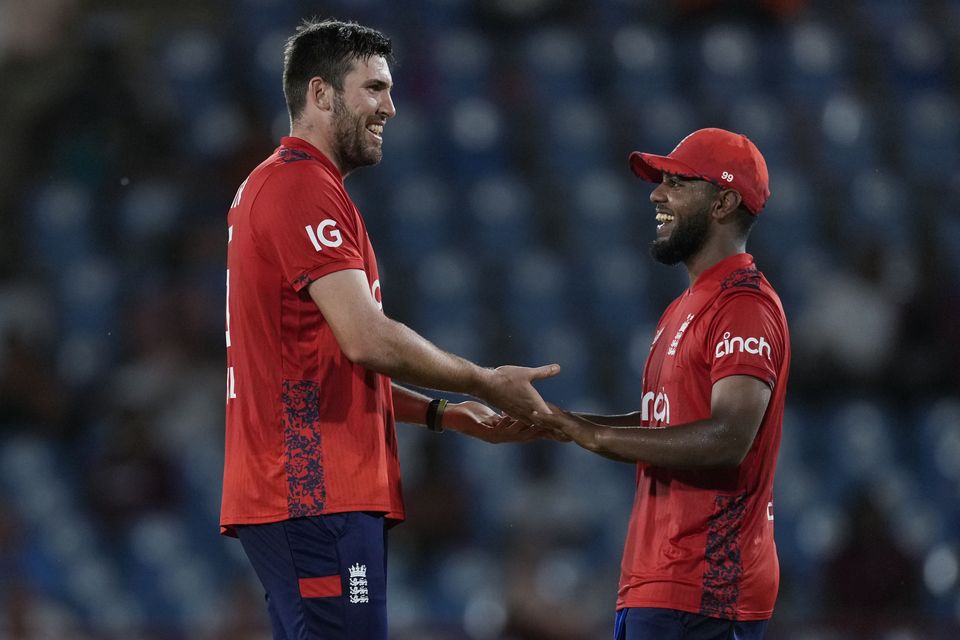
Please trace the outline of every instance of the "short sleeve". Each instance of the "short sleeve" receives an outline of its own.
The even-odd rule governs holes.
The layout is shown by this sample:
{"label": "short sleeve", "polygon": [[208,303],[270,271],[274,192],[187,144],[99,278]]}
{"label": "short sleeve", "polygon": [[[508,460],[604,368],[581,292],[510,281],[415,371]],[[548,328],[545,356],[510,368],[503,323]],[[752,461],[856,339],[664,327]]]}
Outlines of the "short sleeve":
{"label": "short sleeve", "polygon": [[302,162],[283,167],[267,180],[254,202],[251,222],[259,249],[277,261],[285,279],[298,291],[320,277],[339,270],[365,268],[360,238],[360,231],[356,213],[343,190],[323,168],[310,163]]}
{"label": "short sleeve", "polygon": [[773,388],[776,384],[786,352],[786,334],[781,314],[775,304],[761,293],[739,292],[721,299],[707,331],[706,347],[711,373],[711,383],[732,375],[747,375],[760,379]]}

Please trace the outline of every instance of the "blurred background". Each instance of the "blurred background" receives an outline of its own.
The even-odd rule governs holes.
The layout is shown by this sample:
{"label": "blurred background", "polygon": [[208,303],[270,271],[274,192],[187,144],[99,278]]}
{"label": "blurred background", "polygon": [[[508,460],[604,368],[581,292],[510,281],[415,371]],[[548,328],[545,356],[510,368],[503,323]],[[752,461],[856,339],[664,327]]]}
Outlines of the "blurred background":
{"label": "blurred background", "polygon": [[[226,211],[239,184],[288,130],[281,86],[282,44],[302,16],[317,15],[359,20],[394,38],[397,117],[386,125],[383,163],[350,176],[346,185],[365,215],[380,260],[385,310],[446,348],[485,364],[561,362],[564,374],[539,386],[549,400],[579,410],[626,412],[638,408],[641,371],[658,314],[687,284],[684,270],[655,265],[646,253],[655,228],[648,186],[630,175],[625,158],[634,148],[664,154],[695,128],[718,126],[746,133],[767,156],[773,194],[748,246],[782,297],[791,325],[794,359],[777,481],[776,521],[783,580],[771,640],[948,639],[960,638],[960,95],[960,1],[461,0],[211,1],[1,0],[0,19],[0,638],[267,639],[262,592],[235,540],[218,537],[225,373],[223,334]],[[409,521],[391,532],[390,617],[393,638],[451,640],[588,640],[611,637],[620,553],[633,493],[633,469],[554,442],[496,446],[399,426]]]}

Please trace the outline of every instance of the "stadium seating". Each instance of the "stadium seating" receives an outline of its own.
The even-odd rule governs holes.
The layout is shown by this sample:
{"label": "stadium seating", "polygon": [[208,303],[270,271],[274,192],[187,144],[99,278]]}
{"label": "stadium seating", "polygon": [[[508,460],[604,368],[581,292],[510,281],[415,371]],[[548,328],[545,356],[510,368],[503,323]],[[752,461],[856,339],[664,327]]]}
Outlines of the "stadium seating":
{"label": "stadium seating", "polygon": [[[928,277],[955,299],[960,278],[960,120],[955,47],[960,1],[861,0],[847,4],[807,2],[794,20],[734,16],[698,21],[691,4],[604,0],[588,11],[563,2],[512,2],[335,0],[323,11],[372,23],[393,35],[399,61],[393,70],[397,116],[386,125],[383,162],[345,181],[369,227],[379,259],[385,310],[441,346],[487,365],[562,363],[563,375],[537,384],[548,400],[583,411],[626,412],[635,409],[650,339],[661,309],[689,283],[685,272],[651,263],[646,251],[655,231],[648,186],[630,174],[625,155],[635,149],[667,154],[688,132],[721,125],[751,136],[768,158],[772,195],[748,245],[782,297],[792,322],[824,286],[849,276],[857,252],[872,242],[881,248],[892,278],[888,293],[898,310]],[[298,18],[318,9],[301,1],[244,0],[233,10],[162,11],[165,27],[102,43],[93,13],[75,32],[85,47],[130,47],[150,63],[146,82],[133,60],[122,82],[151,95],[123,105],[168,141],[170,158],[110,131],[96,144],[72,121],[13,199],[17,273],[0,285],[0,374],[18,336],[52,378],[42,392],[70,398],[71,412],[56,425],[11,405],[0,428],[0,486],[21,540],[12,552],[0,547],[0,589],[18,576],[47,602],[52,637],[134,637],[145,628],[167,637],[213,637],[233,613],[225,583],[259,589],[236,542],[217,537],[222,447],[222,255],[209,250],[204,234],[218,232],[235,188],[289,126],[280,83],[282,44]],[[827,380],[798,337],[776,487],[776,529],[782,572],[780,639],[855,637],[823,616],[823,576],[849,539],[852,514],[864,494],[876,500],[898,549],[917,563],[924,600],[912,623],[935,625],[896,638],[955,638],[960,618],[960,405],[953,380],[917,390],[892,362],[877,378]],[[633,489],[633,469],[556,442],[496,446],[399,427],[405,485],[423,482],[430,445],[458,472],[473,538],[444,546],[435,564],[419,566],[409,546],[391,549],[391,623],[402,638],[497,638],[506,626],[518,576],[613,607],[617,565]],[[175,469],[172,500],[116,529],[101,519],[84,487],[98,451],[118,433],[107,426],[116,413],[133,408],[150,415],[151,444]],[[917,249],[921,217],[944,259],[944,273],[927,273]],[[595,620],[596,637],[608,637],[609,618],[586,605],[576,613]],[[952,339],[946,333],[928,338],[935,347]],[[98,114],[112,124],[119,112]]]}

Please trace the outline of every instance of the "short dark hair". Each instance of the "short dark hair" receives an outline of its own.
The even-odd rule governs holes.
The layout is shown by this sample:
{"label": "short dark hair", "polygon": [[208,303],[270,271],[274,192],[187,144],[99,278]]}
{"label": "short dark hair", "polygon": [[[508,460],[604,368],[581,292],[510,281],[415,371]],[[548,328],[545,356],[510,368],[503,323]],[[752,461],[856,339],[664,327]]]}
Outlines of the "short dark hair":
{"label": "short dark hair", "polygon": [[366,60],[373,56],[383,56],[389,64],[393,62],[391,40],[381,32],[354,22],[346,22],[333,19],[319,20],[315,18],[304,20],[286,42],[284,54],[283,89],[291,121],[295,121],[302,113],[305,105],[307,87],[311,78],[320,77],[331,84],[337,92],[343,91],[343,81],[355,59]]}

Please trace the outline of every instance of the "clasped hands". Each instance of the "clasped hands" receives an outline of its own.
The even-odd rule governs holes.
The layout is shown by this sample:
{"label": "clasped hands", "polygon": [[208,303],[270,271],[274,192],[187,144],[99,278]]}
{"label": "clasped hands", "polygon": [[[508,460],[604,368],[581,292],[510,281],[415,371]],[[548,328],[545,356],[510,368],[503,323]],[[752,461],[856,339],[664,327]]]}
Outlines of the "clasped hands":
{"label": "clasped hands", "polygon": [[513,366],[502,366],[492,370],[488,385],[479,396],[501,409],[503,413],[477,401],[468,401],[448,405],[444,417],[444,424],[449,428],[491,443],[522,442],[538,439],[550,439],[566,442],[572,440],[566,430],[577,426],[578,418],[543,400],[532,384],[535,380],[551,377],[560,371],[559,365],[554,364],[536,368]]}

